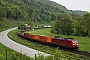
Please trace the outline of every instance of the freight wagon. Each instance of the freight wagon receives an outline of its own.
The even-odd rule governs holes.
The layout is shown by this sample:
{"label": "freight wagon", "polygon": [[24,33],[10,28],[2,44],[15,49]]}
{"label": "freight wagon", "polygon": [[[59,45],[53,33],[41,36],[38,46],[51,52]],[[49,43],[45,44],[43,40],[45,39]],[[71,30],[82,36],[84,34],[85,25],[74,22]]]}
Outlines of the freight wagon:
{"label": "freight wagon", "polygon": [[39,36],[39,41],[46,43],[51,43],[52,37],[51,36],[47,36],[41,35],[43,36]]}

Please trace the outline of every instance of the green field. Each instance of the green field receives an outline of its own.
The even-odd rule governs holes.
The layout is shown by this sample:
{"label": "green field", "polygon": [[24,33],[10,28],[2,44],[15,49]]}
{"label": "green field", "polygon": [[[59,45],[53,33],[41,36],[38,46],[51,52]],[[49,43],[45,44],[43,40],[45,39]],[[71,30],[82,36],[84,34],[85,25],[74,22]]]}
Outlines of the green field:
{"label": "green field", "polygon": [[[8,35],[11,39],[19,43],[31,48],[41,51],[46,53],[53,54],[55,53],[56,48],[48,47],[50,46],[40,44],[40,43],[29,41],[26,39],[22,39],[24,38],[17,37],[17,33],[21,30],[16,29],[18,30],[15,30],[11,31]],[[89,60],[90,58],[86,57],[85,56],[72,53],[61,50],[61,51],[63,54],[63,55],[66,59],[73,60],[73,59],[84,60],[86,59]],[[33,33],[37,33],[37,35],[39,33],[40,35],[48,35],[51,36],[51,35],[56,36],[58,34],[50,34],[50,29],[40,29],[40,30],[30,31],[28,32]],[[63,34],[62,37],[65,37]],[[42,32],[44,32],[46,33],[42,34],[44,33]],[[38,32],[39,31],[40,31],[40,33]],[[45,31],[48,31],[46,32]],[[11,35],[12,35],[12,36],[11,37]]]}
{"label": "green field", "polygon": [[78,36],[70,36],[59,34],[55,34],[50,32],[52,31],[48,28],[46,29],[42,29],[33,31],[29,31],[30,33],[35,34],[43,35],[50,36],[54,36],[52,37],[56,36],[60,36],[64,38],[69,38],[67,37],[74,38],[76,40],[78,40],[79,46],[79,50],[90,52],[90,37],[86,37]]}

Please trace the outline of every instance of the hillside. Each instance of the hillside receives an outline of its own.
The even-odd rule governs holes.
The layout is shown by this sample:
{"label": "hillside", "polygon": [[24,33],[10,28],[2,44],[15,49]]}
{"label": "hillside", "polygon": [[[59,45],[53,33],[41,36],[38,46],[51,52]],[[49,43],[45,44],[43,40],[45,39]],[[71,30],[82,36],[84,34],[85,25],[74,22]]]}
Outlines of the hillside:
{"label": "hillside", "polygon": [[0,0],[1,1],[0,4],[0,20],[2,20],[2,18],[8,19],[8,20],[12,19],[17,20],[21,20],[30,21],[28,20],[36,21],[40,22],[45,21],[49,22],[57,19],[57,16],[61,13],[65,13],[66,12],[73,13],[69,11],[66,7],[54,2],[47,0]]}

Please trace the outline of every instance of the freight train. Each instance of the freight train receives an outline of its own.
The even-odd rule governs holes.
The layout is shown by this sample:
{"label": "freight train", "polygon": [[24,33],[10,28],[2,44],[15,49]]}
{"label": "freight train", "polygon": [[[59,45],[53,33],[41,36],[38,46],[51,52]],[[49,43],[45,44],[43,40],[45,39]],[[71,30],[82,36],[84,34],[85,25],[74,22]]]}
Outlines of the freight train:
{"label": "freight train", "polygon": [[32,34],[23,30],[23,31],[18,32],[18,35],[24,38],[27,38],[28,40],[32,40],[40,42],[43,42],[44,44],[48,44],[60,46],[68,48],[77,50],[79,47],[78,41],[72,38],[63,38],[56,36],[55,37],[49,36],[40,35],[36,34]]}

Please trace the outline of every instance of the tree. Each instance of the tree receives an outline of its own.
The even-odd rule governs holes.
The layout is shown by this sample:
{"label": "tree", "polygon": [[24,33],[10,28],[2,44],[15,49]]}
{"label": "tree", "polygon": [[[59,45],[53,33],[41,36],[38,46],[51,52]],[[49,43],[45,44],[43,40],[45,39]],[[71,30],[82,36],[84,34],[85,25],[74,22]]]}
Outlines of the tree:
{"label": "tree", "polygon": [[5,7],[1,6],[0,7],[0,20],[2,20],[2,18],[6,18],[6,11]]}
{"label": "tree", "polygon": [[75,26],[74,24],[76,32],[75,34],[77,35],[81,35],[82,25],[82,21],[83,17],[81,15],[77,14],[75,17],[76,21]]}
{"label": "tree", "polygon": [[67,14],[60,14],[58,17],[59,21],[58,19],[55,23],[54,29],[55,31],[53,32],[60,34],[61,33],[62,34],[71,35],[69,34],[73,33],[73,27],[71,17],[70,15],[66,13]]}
{"label": "tree", "polygon": [[55,31],[55,21],[52,21],[51,24],[51,33],[54,33]]}
{"label": "tree", "polygon": [[87,31],[89,37],[90,35],[90,12],[89,14],[88,12],[84,14],[84,21]]}
{"label": "tree", "polygon": [[54,33],[56,33],[60,34],[62,31],[61,27],[61,23],[58,19],[55,23],[54,30],[55,30]]}
{"label": "tree", "polygon": [[86,19],[81,15],[77,14],[75,17],[75,20],[73,21],[74,31],[75,35],[82,36],[87,36],[88,35],[87,30],[86,24],[87,26],[86,21]]}

